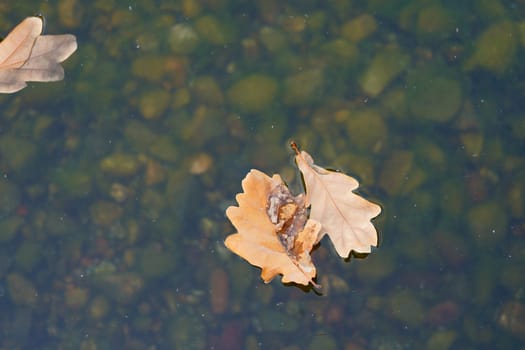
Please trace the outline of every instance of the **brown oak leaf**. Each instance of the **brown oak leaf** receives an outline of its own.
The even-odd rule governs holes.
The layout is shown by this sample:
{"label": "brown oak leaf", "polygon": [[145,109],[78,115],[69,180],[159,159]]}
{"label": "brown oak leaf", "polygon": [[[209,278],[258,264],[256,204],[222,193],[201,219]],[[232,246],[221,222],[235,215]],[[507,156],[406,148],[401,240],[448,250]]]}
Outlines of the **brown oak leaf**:
{"label": "brown oak leaf", "polygon": [[41,82],[62,80],[64,76],[63,68],[58,64],[69,57],[77,48],[77,44],[75,36],[69,34],[59,35],[41,35],[43,27],[43,20],[38,17],[28,17],[15,27],[0,44],[0,93],[14,93],[24,88],[27,81],[36,81]]}
{"label": "brown oak leaf", "polygon": [[257,170],[251,170],[242,181],[243,192],[235,196],[239,206],[231,206],[227,209],[226,214],[238,232],[227,237],[224,243],[228,248],[252,264],[262,269],[261,276],[265,283],[270,282],[276,275],[281,274],[283,283],[292,282],[304,285],[312,284],[316,286],[313,280],[316,274],[316,269],[311,260],[310,252],[317,239],[321,224],[313,220],[308,220],[304,195],[293,196],[285,185],[280,176],[276,174],[271,177]]}
{"label": "brown oak leaf", "polygon": [[377,232],[370,220],[380,214],[382,208],[352,192],[360,186],[357,180],[341,172],[331,171],[314,164],[313,158],[306,151],[300,151],[293,142],[292,146],[296,153],[296,163],[302,173],[306,189],[306,206],[311,205],[310,218],[321,223],[322,227],[316,242],[320,241],[325,234],[329,236],[337,252],[341,257],[346,258],[353,251],[360,253],[371,253],[371,246],[377,246]]}

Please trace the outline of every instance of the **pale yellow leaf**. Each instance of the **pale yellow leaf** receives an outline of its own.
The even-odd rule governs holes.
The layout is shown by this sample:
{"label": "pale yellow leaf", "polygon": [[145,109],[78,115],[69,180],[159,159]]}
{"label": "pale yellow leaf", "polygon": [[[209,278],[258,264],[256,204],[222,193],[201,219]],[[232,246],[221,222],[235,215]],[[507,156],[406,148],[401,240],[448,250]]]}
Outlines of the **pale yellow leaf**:
{"label": "pale yellow leaf", "polygon": [[42,19],[38,17],[28,17],[12,30],[4,40],[0,44],[0,93],[12,93],[20,90],[25,87],[27,81],[36,81],[41,82],[62,80],[64,76],[63,68],[59,64],[69,57],[77,48],[76,37],[70,34],[60,35],[40,35],[42,31]]}
{"label": "pale yellow leaf", "polygon": [[296,162],[303,175],[306,188],[307,204],[311,205],[310,218],[321,223],[322,227],[317,240],[321,240],[324,234],[328,234],[338,254],[346,259],[352,251],[360,253],[369,253],[372,246],[377,246],[377,232],[370,220],[378,215],[381,211],[380,206],[369,201],[352,192],[360,186],[356,179],[342,173],[328,170],[314,164],[312,157],[305,151],[299,152],[296,147]]}

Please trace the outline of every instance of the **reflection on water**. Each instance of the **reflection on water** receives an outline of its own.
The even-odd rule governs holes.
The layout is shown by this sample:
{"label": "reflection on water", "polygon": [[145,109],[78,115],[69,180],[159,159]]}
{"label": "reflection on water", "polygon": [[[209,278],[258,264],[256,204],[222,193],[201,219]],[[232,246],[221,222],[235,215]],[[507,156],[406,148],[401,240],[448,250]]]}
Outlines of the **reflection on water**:
{"label": "reflection on water", "polygon": [[[39,11],[46,16],[49,33],[73,33],[78,38],[79,50],[64,64],[66,79],[60,83],[33,84],[17,94],[0,96],[0,301],[0,348],[256,349],[261,348],[385,349],[514,348],[524,345],[525,305],[523,289],[525,195],[523,154],[525,127],[521,113],[524,6],[520,3],[483,2],[458,5],[433,2],[367,0],[295,3],[216,1],[192,1],[123,3],[61,0],[55,4],[32,2],[5,5],[0,14],[0,32],[5,33],[22,19]],[[334,260],[331,242],[323,239],[314,256],[324,294],[307,293],[294,286],[285,286],[277,279],[266,285],[259,280],[259,271],[224,249],[223,239],[234,230],[223,214],[240,190],[239,182],[251,167],[282,175],[295,193],[300,187],[287,146],[291,138],[313,153],[319,165],[344,171],[359,179],[366,197],[381,203],[384,212],[375,222],[381,234],[380,247],[365,259]]]}

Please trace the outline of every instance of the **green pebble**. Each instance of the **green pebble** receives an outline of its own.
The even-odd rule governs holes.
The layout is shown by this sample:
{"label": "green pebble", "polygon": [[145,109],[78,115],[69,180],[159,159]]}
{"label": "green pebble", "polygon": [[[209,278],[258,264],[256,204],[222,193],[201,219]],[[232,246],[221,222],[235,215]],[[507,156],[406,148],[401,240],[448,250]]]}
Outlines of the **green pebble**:
{"label": "green pebble", "polygon": [[187,24],[177,24],[171,28],[168,34],[168,44],[172,52],[178,54],[188,54],[195,50],[198,45],[200,41],[199,36],[196,31],[193,27]]}
{"label": "green pebble", "polygon": [[66,215],[63,213],[59,213],[51,210],[46,213],[44,224],[45,232],[50,235],[57,236],[65,235],[70,234],[77,232],[74,222]]}
{"label": "green pebble", "polygon": [[92,187],[92,178],[91,174],[84,169],[69,169],[66,167],[57,168],[53,176],[54,183],[60,188],[62,192],[70,196],[75,197],[84,197],[88,195],[91,191]]}
{"label": "green pebble", "polygon": [[217,81],[213,76],[202,76],[194,79],[192,83],[191,90],[195,97],[198,101],[207,105],[219,106],[224,103],[224,95],[222,91],[223,90]]}
{"label": "green pebble", "polygon": [[409,114],[407,102],[407,94],[405,89],[400,87],[389,89],[384,93],[379,101],[382,105],[388,112],[392,116],[396,119],[400,121],[405,121],[409,118]]}
{"label": "green pebble", "polygon": [[263,309],[260,314],[258,319],[260,327],[263,332],[282,332],[287,333],[296,331],[299,327],[299,323],[296,318],[289,315],[283,310],[278,311],[274,310],[267,309]]}
{"label": "green pebble", "polygon": [[123,210],[118,204],[112,202],[100,200],[94,203],[90,206],[90,213],[91,219],[95,224],[103,226],[109,226],[114,222],[122,216]]}
{"label": "green pebble", "polygon": [[407,79],[407,83],[409,94],[408,99],[409,109],[412,115],[417,119],[429,120],[436,122],[446,122],[451,120],[458,112],[463,102],[463,96],[461,83],[457,80],[442,73],[434,73],[423,69],[414,71],[409,74]]}
{"label": "green pebble", "polygon": [[[525,274],[523,273],[523,269],[521,264],[515,264],[513,265],[509,265],[504,268],[499,277],[501,285],[505,287],[509,291],[516,291],[521,289],[525,284]],[[525,246],[521,245],[519,251],[525,252]],[[521,257],[521,262],[524,262],[523,257]],[[520,259],[519,255],[517,259]],[[513,260],[515,258],[513,255]]]}
{"label": "green pebble", "polygon": [[103,272],[95,274],[92,281],[95,287],[99,289],[102,294],[119,303],[127,304],[133,302],[138,296],[143,289],[145,283],[143,278],[137,274],[130,272],[112,272],[102,273]]}
{"label": "green pebble", "polygon": [[285,79],[284,86],[284,93],[283,102],[287,105],[303,105],[313,103],[318,100],[316,99],[321,93],[324,81],[324,72],[320,69],[310,69],[290,76]]}
{"label": "green pebble", "polygon": [[352,42],[358,42],[374,33],[377,29],[377,21],[372,15],[368,14],[363,14],[344,23],[340,29],[342,37]]}
{"label": "green pebble", "polygon": [[198,35],[212,44],[222,46],[233,42],[236,36],[234,29],[235,28],[225,21],[222,21],[210,15],[206,15],[197,19],[195,23],[195,27]]}
{"label": "green pebble", "polygon": [[243,112],[251,112],[253,113],[260,112],[271,106],[276,96],[278,88],[278,84],[274,78],[265,75],[257,74],[252,74],[236,82],[228,91],[228,95],[229,101]]}
{"label": "green pebble", "polygon": [[392,254],[385,252],[381,254],[373,254],[369,256],[364,260],[359,258],[356,262],[356,271],[359,279],[368,283],[374,283],[378,282],[387,278],[391,275],[394,270],[395,266],[395,259]]}
{"label": "green pebble", "polygon": [[426,350],[445,350],[450,349],[453,343],[457,337],[456,331],[452,330],[438,330],[431,335],[427,343]]}
{"label": "green pebble", "polygon": [[476,241],[483,246],[489,246],[491,247],[501,241],[506,234],[508,227],[507,213],[501,205],[499,201],[494,200],[489,202],[482,203],[475,206],[471,207],[467,214],[467,218],[471,233]]}
{"label": "green pebble", "polygon": [[15,260],[16,266],[20,268],[25,271],[30,272],[35,267],[36,267],[42,258],[42,253],[44,250],[42,246],[39,242],[29,241],[24,241],[17,250],[15,256]]}
{"label": "green pebble", "polygon": [[458,23],[452,13],[441,5],[439,4],[432,4],[421,9],[418,14],[417,17],[416,35],[421,39],[436,40],[443,39],[455,33],[455,29],[458,27]]}
{"label": "green pebble", "polygon": [[9,180],[1,176],[0,181],[0,216],[8,215],[12,211],[19,206],[21,196],[20,191],[16,185]]}
{"label": "green pebble", "polygon": [[8,165],[10,170],[17,172],[20,172],[24,170],[34,162],[37,155],[37,147],[30,141],[20,138],[12,136],[5,136],[0,138],[0,159]]}
{"label": "green pebble", "polygon": [[334,350],[339,349],[339,347],[335,338],[330,334],[321,331],[322,336],[316,335],[314,335],[307,347],[308,350],[316,350],[320,349],[327,350]]}
{"label": "green pebble", "polygon": [[141,253],[139,265],[140,273],[146,278],[160,278],[165,277],[171,273],[172,273],[175,267],[175,255],[171,254],[163,249],[163,247],[154,244],[146,247],[144,249]]}
{"label": "green pebble", "polygon": [[136,157],[133,155],[118,153],[114,154],[110,155],[103,159],[100,164],[102,171],[111,175],[118,176],[131,176],[136,174],[139,168],[140,164]]}
{"label": "green pebble", "polygon": [[165,58],[157,56],[146,56],[144,57],[140,57],[134,60],[132,64],[132,74],[137,77],[153,82],[160,82],[165,74]]}
{"label": "green pebble", "polygon": [[402,323],[402,326],[407,326],[410,328],[414,328],[420,326],[424,318],[424,310],[418,298],[410,292],[401,290],[393,293],[388,300],[390,315]]}
{"label": "green pebble", "polygon": [[398,76],[403,72],[410,62],[409,56],[401,52],[399,48],[387,48],[375,55],[362,76],[359,81],[362,90],[368,95],[374,97],[378,95]]}
{"label": "green pebble", "polygon": [[471,70],[478,67],[499,74],[504,72],[515,62],[518,40],[517,26],[509,20],[505,20],[500,22],[493,24],[482,33],[476,41],[473,54],[467,60],[464,66],[466,70]]}
{"label": "green pebble", "polygon": [[381,114],[376,109],[363,109],[350,113],[347,123],[347,130],[349,137],[349,141],[360,149],[365,150],[372,150],[375,146],[379,146],[386,143],[387,139],[387,127]]}
{"label": "green pebble", "polygon": [[171,344],[171,347],[175,349],[200,350],[204,350],[206,347],[206,342],[207,334],[206,327],[201,318],[197,315],[189,315],[183,312],[178,312],[175,317],[177,317],[171,322],[170,322],[166,329],[166,334]]}
{"label": "green pebble", "polygon": [[261,41],[263,45],[268,51],[273,52],[277,52],[282,50],[286,48],[287,44],[287,40],[285,35],[278,29],[266,26],[260,29],[259,36]]}
{"label": "green pebble", "polygon": [[124,128],[124,133],[125,139],[140,151],[145,152],[149,147],[157,138],[157,134],[152,131],[150,128],[141,121],[133,120],[127,123]]}
{"label": "green pebble", "polygon": [[166,199],[165,195],[151,189],[146,189],[142,195],[140,201],[143,214],[148,218],[152,220],[156,220],[160,218],[162,214],[163,210],[166,206]]}
{"label": "green pebble", "polygon": [[0,243],[9,241],[14,238],[19,229],[24,221],[21,217],[15,216],[0,221]]}
{"label": "green pebble", "polygon": [[88,289],[74,286],[66,288],[65,293],[64,300],[65,298],[65,304],[69,307],[73,309],[79,309],[84,307],[87,302],[89,296]]}
{"label": "green pebble", "polygon": [[352,65],[357,61],[359,54],[359,50],[355,44],[343,39],[336,39],[324,44],[321,48],[322,52],[325,54],[327,61],[337,67],[340,66],[348,66]]}
{"label": "green pebble", "polygon": [[38,294],[35,288],[31,282],[23,276],[16,273],[12,273],[7,276],[7,287],[10,297],[14,304],[18,305],[31,306],[35,306],[38,300]]}
{"label": "green pebble", "polygon": [[165,136],[159,136],[150,146],[148,150],[150,154],[154,157],[165,161],[174,162],[178,160],[178,150],[177,146],[173,143],[169,137]]}
{"label": "green pebble", "polygon": [[99,320],[103,318],[106,316],[110,308],[110,304],[108,300],[104,297],[100,296],[96,296],[92,301],[89,307],[89,315],[95,320]]}
{"label": "green pebble", "polygon": [[406,151],[394,151],[386,161],[384,162],[379,179],[379,185],[390,195],[396,195],[400,194],[407,179],[406,179],[413,165],[413,153]]}
{"label": "green pebble", "polygon": [[165,112],[169,105],[171,98],[171,96],[169,92],[163,89],[149,89],[142,94],[139,99],[139,109],[142,115],[146,119],[157,119]]}

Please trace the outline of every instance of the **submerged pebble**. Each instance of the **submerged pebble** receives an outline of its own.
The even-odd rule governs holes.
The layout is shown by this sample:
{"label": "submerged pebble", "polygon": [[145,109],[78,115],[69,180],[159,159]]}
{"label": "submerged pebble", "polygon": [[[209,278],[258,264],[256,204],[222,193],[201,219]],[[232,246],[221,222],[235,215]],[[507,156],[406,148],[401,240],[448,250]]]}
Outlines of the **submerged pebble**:
{"label": "submerged pebble", "polygon": [[417,119],[428,120],[438,122],[446,122],[452,119],[459,110],[462,104],[463,95],[461,83],[453,77],[449,77],[442,72],[436,73],[424,69],[414,71],[409,74],[407,78],[407,84],[409,88],[408,104],[410,112]]}
{"label": "submerged pebble", "polygon": [[0,243],[12,240],[13,239],[24,221],[22,218],[14,216],[0,221]]}
{"label": "submerged pebble", "polygon": [[451,348],[454,342],[458,336],[457,332],[454,330],[439,330],[433,333],[428,340],[426,350],[446,350]]}
{"label": "submerged pebble", "polygon": [[192,83],[191,90],[197,100],[202,103],[209,105],[218,106],[222,105],[224,101],[224,96],[222,90],[223,90],[217,81],[213,76],[202,76],[194,79]]}
{"label": "submerged pebble", "polygon": [[391,295],[388,301],[390,316],[402,323],[403,326],[407,326],[411,328],[416,327],[421,324],[424,318],[424,310],[422,304],[416,296],[412,294],[412,291],[397,291]]}
{"label": "submerged pebble", "polygon": [[192,52],[198,45],[200,40],[199,36],[196,31],[193,27],[187,24],[177,24],[170,29],[168,36],[168,43],[171,51],[177,54],[188,54]]}
{"label": "submerged pebble", "polygon": [[504,20],[493,24],[484,31],[476,41],[474,52],[467,60],[465,64],[465,69],[470,70],[477,68],[481,68],[499,74],[504,72],[514,62],[517,48],[518,40],[517,29],[514,23],[508,20]]}
{"label": "submerged pebble", "polygon": [[176,263],[174,255],[162,248],[162,246],[155,244],[151,244],[144,248],[141,254],[139,262],[139,268],[142,276],[146,278],[161,278],[166,276],[174,270]]}
{"label": "submerged pebble", "polygon": [[206,328],[202,319],[197,315],[189,315],[179,311],[173,321],[168,324],[166,328],[166,335],[170,342],[172,348],[194,350],[202,350],[206,348]]}
{"label": "submerged pebble", "polygon": [[364,39],[374,33],[377,29],[377,22],[375,18],[371,15],[365,13],[344,23],[341,29],[341,36],[346,39],[353,42],[358,42]]}
{"label": "submerged pebble", "polygon": [[403,72],[410,62],[409,56],[401,51],[399,48],[387,48],[376,54],[370,63],[359,81],[362,90],[368,95],[374,97],[380,94],[386,87],[393,80]]}
{"label": "submerged pebble", "polygon": [[377,110],[369,108],[370,109],[363,109],[354,111],[349,113],[347,123],[347,132],[349,137],[349,141],[360,149],[365,150],[380,149],[382,145],[386,143],[387,139],[387,127],[382,116]]}
{"label": "submerged pebble", "polygon": [[474,206],[468,211],[467,216],[471,234],[476,241],[483,246],[491,246],[501,240],[506,235],[508,226],[507,219],[507,214],[498,201],[488,201]]}
{"label": "submerged pebble", "polygon": [[15,273],[11,273],[6,277],[7,284],[7,288],[11,299],[14,304],[19,305],[31,306],[35,306],[38,300],[38,293],[32,282],[27,279],[23,276],[19,274]]}
{"label": "submerged pebble", "polygon": [[196,30],[200,37],[215,45],[226,45],[232,42],[236,36],[233,25],[232,27],[227,21],[220,20],[216,17],[211,15],[205,15],[200,17],[196,20],[195,25]]}
{"label": "submerged pebble", "polygon": [[209,300],[212,312],[216,314],[220,314],[224,313],[228,309],[229,299],[229,277],[225,271],[221,268],[215,268],[210,272],[209,289]]}
{"label": "submerged pebble", "polygon": [[519,302],[513,301],[509,301],[504,304],[501,308],[498,315],[498,322],[500,326],[512,334],[522,339],[525,339],[525,305]]}
{"label": "submerged pebble", "polygon": [[109,226],[119,218],[120,218],[123,213],[123,209],[118,204],[107,201],[100,200],[90,205],[90,215],[93,222],[98,225],[105,226]]}
{"label": "submerged pebble", "polygon": [[286,78],[284,82],[284,93],[283,102],[288,105],[303,105],[312,103],[316,101],[316,97],[321,93],[324,80],[324,72],[320,69],[311,69],[297,73]]}
{"label": "submerged pebble", "polygon": [[414,157],[413,153],[407,151],[397,150],[392,153],[383,164],[379,179],[379,185],[390,195],[397,195],[401,193],[407,180],[407,177],[414,163]]}
{"label": "submerged pebble", "polygon": [[161,89],[149,89],[140,96],[139,101],[139,109],[142,115],[146,119],[157,119],[165,112],[169,105],[171,97],[168,91]]}
{"label": "submerged pebble", "polygon": [[34,143],[23,138],[8,135],[6,136],[0,137],[0,159],[8,165],[10,170],[17,172],[21,172],[25,170],[34,163],[37,155],[37,148]]}
{"label": "submerged pebble", "polygon": [[69,308],[74,309],[79,309],[84,307],[88,299],[89,295],[87,289],[75,286],[66,286],[64,298],[65,298],[65,303]]}
{"label": "submerged pebble", "polygon": [[236,82],[228,91],[228,97],[230,102],[236,107],[245,112],[259,112],[269,107],[273,102],[276,96],[278,86],[276,80],[269,76],[258,74],[252,74]]}
{"label": "submerged pebble", "polygon": [[129,272],[102,272],[96,272],[92,280],[94,284],[100,291],[104,295],[119,303],[129,303],[135,300],[138,295],[142,290],[144,286],[144,279],[137,274]]}
{"label": "submerged pebble", "polygon": [[140,163],[136,157],[136,156],[130,154],[116,153],[106,157],[101,161],[100,166],[103,171],[111,175],[120,176],[128,176],[135,175],[139,169]]}
{"label": "submerged pebble", "polygon": [[13,182],[2,177],[0,180],[0,216],[3,217],[11,212],[19,205],[21,198],[20,190],[18,189],[17,185],[13,183]]}

